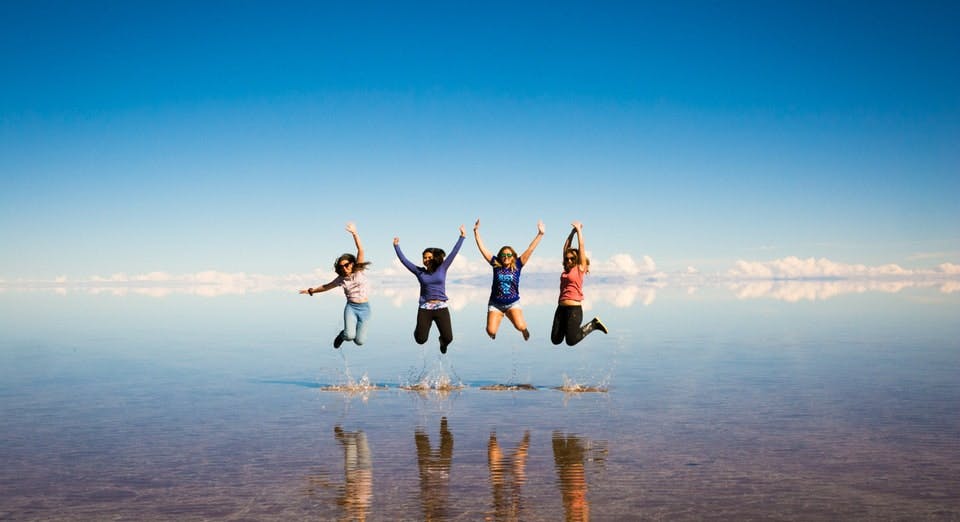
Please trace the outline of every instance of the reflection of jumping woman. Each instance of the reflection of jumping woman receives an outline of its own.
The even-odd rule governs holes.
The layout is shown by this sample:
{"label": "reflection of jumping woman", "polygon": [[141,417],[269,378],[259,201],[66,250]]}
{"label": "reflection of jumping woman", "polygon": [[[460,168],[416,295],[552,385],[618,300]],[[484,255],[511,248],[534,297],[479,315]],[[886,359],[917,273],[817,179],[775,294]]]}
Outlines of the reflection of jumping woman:
{"label": "reflection of jumping woman", "polygon": [[[563,249],[563,263],[564,271],[561,275],[560,282],[560,293],[558,305],[555,314],[551,334],[551,341],[555,346],[565,341],[568,346],[574,346],[595,329],[607,333],[607,329],[598,317],[581,326],[583,316],[581,303],[583,299],[582,285],[584,276],[589,270],[589,261],[585,253],[582,223],[575,221]],[[572,240],[577,235],[578,248],[572,248]]]}
{"label": "reflection of jumping woman", "polygon": [[316,288],[307,288],[298,293],[312,296],[315,293],[324,292],[338,286],[342,286],[347,300],[344,310],[344,328],[336,337],[333,342],[334,348],[339,348],[344,341],[352,341],[358,345],[362,345],[366,338],[366,325],[370,316],[370,307],[368,302],[369,290],[369,283],[364,272],[365,268],[371,263],[364,261],[364,253],[358,233],[353,223],[348,223],[346,229],[353,237],[357,250],[357,255],[345,253],[336,259],[334,267],[338,277],[326,284]]}
{"label": "reflection of jumping woman", "polygon": [[522,333],[524,340],[528,340],[530,335],[519,302],[519,286],[521,270],[528,260],[544,235],[544,226],[541,220],[537,225],[538,233],[520,257],[511,246],[502,246],[495,257],[482,242],[479,231],[480,223],[479,219],[475,222],[474,230],[475,240],[482,255],[493,268],[493,278],[490,297],[488,303],[486,330],[490,338],[494,339],[504,316],[508,317],[516,329]]}
{"label": "reflection of jumping woman", "polygon": [[419,267],[415,265],[404,256],[399,246],[399,238],[395,237],[393,241],[396,254],[403,265],[416,276],[420,284],[419,306],[414,337],[418,344],[426,343],[432,323],[436,323],[439,334],[440,351],[445,355],[448,345],[453,341],[453,335],[445,288],[447,270],[461,248],[465,235],[465,229],[462,224],[459,229],[460,236],[448,257],[441,248],[426,248],[422,254],[423,267]]}

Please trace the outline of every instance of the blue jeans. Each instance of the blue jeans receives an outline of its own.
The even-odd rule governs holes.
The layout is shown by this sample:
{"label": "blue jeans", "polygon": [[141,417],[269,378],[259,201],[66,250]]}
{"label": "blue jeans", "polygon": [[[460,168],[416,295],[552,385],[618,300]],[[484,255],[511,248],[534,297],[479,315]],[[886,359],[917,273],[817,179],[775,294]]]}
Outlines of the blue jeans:
{"label": "blue jeans", "polygon": [[348,301],[345,306],[344,311],[344,328],[341,335],[345,341],[352,341],[358,345],[364,344],[366,337],[366,326],[371,314],[371,310],[368,302],[362,303],[353,303]]}

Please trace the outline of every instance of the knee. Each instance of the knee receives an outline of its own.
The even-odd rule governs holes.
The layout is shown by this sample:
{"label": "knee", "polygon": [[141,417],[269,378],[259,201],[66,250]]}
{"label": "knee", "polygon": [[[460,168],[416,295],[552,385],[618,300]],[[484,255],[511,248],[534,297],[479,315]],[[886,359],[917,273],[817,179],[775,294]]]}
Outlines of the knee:
{"label": "knee", "polygon": [[496,329],[488,325],[486,329],[486,333],[491,337],[496,335],[497,331]]}
{"label": "knee", "polygon": [[421,345],[426,343],[427,341],[427,336],[420,336],[415,334],[414,337],[416,343]]}

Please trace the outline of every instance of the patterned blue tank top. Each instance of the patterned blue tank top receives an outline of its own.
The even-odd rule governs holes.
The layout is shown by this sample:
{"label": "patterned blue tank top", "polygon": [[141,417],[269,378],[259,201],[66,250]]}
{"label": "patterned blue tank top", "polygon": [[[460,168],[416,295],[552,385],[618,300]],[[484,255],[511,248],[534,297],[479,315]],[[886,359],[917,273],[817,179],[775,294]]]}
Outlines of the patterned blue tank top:
{"label": "patterned blue tank top", "polygon": [[519,300],[519,286],[522,263],[518,257],[515,261],[515,270],[509,270],[503,267],[499,267],[495,265],[496,257],[491,257],[490,263],[493,268],[493,275],[491,293],[489,301],[490,304],[505,305],[513,303]]}

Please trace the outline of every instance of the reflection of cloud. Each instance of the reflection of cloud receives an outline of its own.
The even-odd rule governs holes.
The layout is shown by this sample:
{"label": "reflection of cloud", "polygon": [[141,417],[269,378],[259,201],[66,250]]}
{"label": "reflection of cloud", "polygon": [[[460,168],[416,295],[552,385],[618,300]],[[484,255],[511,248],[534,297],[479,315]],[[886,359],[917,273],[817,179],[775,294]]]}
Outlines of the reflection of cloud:
{"label": "reflection of cloud", "polygon": [[904,280],[890,281],[880,281],[870,280],[860,281],[842,280],[840,281],[758,281],[735,283],[730,283],[729,287],[739,299],[770,298],[789,302],[825,300],[843,294],[872,292],[897,293],[906,288],[934,286],[935,282],[917,282]]}
{"label": "reflection of cloud", "polygon": [[888,264],[877,266],[857,264],[838,263],[825,258],[812,258],[802,259],[792,256],[769,261],[737,261],[734,268],[729,270],[727,276],[736,279],[782,279],[847,278],[922,278],[960,275],[960,265],[949,263],[942,263],[935,269],[906,269],[896,264]]}
{"label": "reflection of cloud", "polygon": [[940,288],[940,292],[948,294],[960,291],[960,281],[949,281],[942,284]]}
{"label": "reflection of cloud", "polygon": [[940,264],[934,269],[906,269],[895,264],[875,266],[839,263],[826,259],[788,257],[769,261],[738,261],[733,269],[727,272],[728,287],[741,299],[760,298],[771,298],[791,302],[806,300],[823,300],[843,294],[871,292],[896,293],[906,288],[926,288],[941,284],[941,292],[951,293],[957,290],[960,283],[952,279],[960,274],[960,265],[949,263]]}
{"label": "reflection of cloud", "polygon": [[[895,293],[907,288],[927,288],[935,286],[944,294],[960,292],[960,264],[944,263],[928,269],[906,269],[895,264],[876,266],[840,263],[826,259],[789,257],[768,261],[738,261],[734,267],[724,273],[705,274],[693,267],[668,274],[658,270],[655,262],[648,255],[637,260],[628,254],[617,254],[606,260],[594,260],[584,284],[584,309],[589,310],[600,302],[627,309],[638,304],[649,306],[657,298],[657,290],[670,285],[686,289],[687,295],[693,295],[703,286],[717,284],[727,285],[739,299],[772,298],[787,301],[822,300],[849,293],[878,292]],[[273,275],[208,270],[187,274],[176,274],[160,271],[138,274],[119,273],[73,280],[61,275],[47,281],[25,281],[0,278],[0,293],[11,290],[44,291],[64,295],[72,291],[121,297],[131,295],[159,298],[183,294],[204,297],[239,295],[271,291],[295,293],[301,289],[327,283],[336,277],[328,267],[301,274]],[[455,310],[488,301],[492,268],[475,253],[460,253],[448,273],[447,291],[450,307]],[[559,296],[560,256],[535,256],[524,268],[521,286],[521,305],[526,306],[554,305]],[[385,268],[371,269],[368,274],[374,296],[382,296],[394,307],[416,306],[420,292],[416,279],[394,258]]]}

